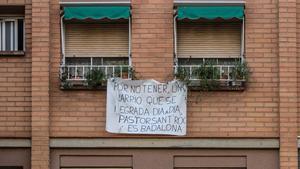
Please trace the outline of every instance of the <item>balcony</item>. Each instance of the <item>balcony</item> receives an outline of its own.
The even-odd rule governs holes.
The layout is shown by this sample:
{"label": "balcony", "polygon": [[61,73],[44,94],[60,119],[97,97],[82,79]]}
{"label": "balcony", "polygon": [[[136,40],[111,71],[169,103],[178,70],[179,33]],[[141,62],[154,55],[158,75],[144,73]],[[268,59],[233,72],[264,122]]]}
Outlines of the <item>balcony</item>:
{"label": "balcony", "polygon": [[175,77],[179,80],[184,81],[188,85],[190,89],[195,90],[213,91],[217,90],[224,91],[233,91],[231,90],[241,91],[245,90],[247,79],[248,79],[249,71],[246,64],[240,63],[242,64],[228,65],[189,65],[180,65],[174,67]]}
{"label": "balcony", "polygon": [[66,90],[69,89],[73,90],[79,89],[77,90],[86,89],[105,89],[106,85],[106,80],[113,77],[126,79],[130,79],[133,75],[133,70],[131,66],[127,65],[73,65],[62,65],[60,68],[60,72],[61,88]]}

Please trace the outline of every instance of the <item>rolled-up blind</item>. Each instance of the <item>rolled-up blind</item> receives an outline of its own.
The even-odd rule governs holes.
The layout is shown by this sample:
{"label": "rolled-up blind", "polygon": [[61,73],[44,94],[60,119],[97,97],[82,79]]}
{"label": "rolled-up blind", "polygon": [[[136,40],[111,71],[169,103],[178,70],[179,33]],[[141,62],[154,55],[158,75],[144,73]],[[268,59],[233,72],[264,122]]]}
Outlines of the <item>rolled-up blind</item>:
{"label": "rolled-up blind", "polygon": [[115,23],[117,24],[111,23],[67,23],[65,31],[65,49],[66,57],[128,57],[128,52],[129,44],[128,40],[129,36],[128,29],[128,23]]}
{"label": "rolled-up blind", "polygon": [[240,22],[180,22],[179,21],[177,29],[177,43],[178,47],[177,52],[178,58],[239,58],[241,54],[241,27],[242,27]]}

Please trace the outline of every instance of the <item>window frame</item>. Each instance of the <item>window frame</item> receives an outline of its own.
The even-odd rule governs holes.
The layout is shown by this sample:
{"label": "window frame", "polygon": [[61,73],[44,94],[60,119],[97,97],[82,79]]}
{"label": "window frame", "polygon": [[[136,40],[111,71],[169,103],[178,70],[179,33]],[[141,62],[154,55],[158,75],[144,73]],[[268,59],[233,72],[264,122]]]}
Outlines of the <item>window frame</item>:
{"label": "window frame", "polygon": [[[181,58],[178,58],[178,37],[177,32],[178,28],[177,21],[178,23],[177,16],[178,15],[174,15],[174,23],[173,27],[174,37],[174,66],[177,67],[179,66],[178,61]],[[241,53],[240,54],[240,58],[237,59],[241,59],[242,62],[244,62],[245,58],[245,16],[242,20],[241,31],[241,37],[240,48]],[[217,58],[210,58],[213,59],[219,59]],[[204,57],[203,59],[205,59]]]}
{"label": "window frame", "polygon": [[[26,43],[26,39],[25,34],[26,36],[25,29],[25,17],[17,16],[12,17],[6,16],[0,16],[0,54],[16,54],[21,53],[19,54],[24,54],[26,47],[25,48]],[[7,40],[6,33],[6,26],[7,22],[12,22],[11,27],[12,29],[10,37],[11,38],[11,42],[10,46],[11,46],[9,50],[6,50],[6,38]],[[19,29],[19,25],[18,21],[21,20],[23,21],[23,34],[21,35],[23,40],[23,48],[22,50],[18,50],[19,46],[19,40],[20,36],[18,31]]]}
{"label": "window frame", "polygon": [[[127,59],[129,64],[125,65],[121,64],[120,65],[108,64],[96,65],[93,63],[93,59],[96,58],[104,58],[102,57],[88,57],[86,58],[90,58],[90,64],[88,65],[78,65],[80,64],[74,65],[68,65],[67,62],[67,58],[71,58],[70,57],[66,57],[66,53],[65,49],[66,43],[66,24],[64,19],[64,15],[61,15],[60,21],[61,41],[61,56],[60,75],[62,78],[62,73],[66,71],[67,69],[68,75],[67,81],[76,81],[76,77],[77,75],[76,71],[80,68],[85,69],[85,67],[89,67],[90,70],[95,69],[93,68],[100,69],[104,69],[105,71],[105,75],[107,76],[109,75],[108,70],[108,69],[112,69],[112,77],[116,77],[115,73],[117,69],[120,69],[120,77],[122,77],[123,76],[123,70],[128,70],[124,74],[128,74],[127,78],[131,80],[132,58],[131,51],[132,27],[131,23],[132,25],[131,13],[128,19],[128,53],[127,57],[123,57]],[[69,73],[71,68],[75,68],[75,79],[69,78]],[[83,75],[81,79],[77,80],[78,81],[82,81],[86,80],[84,76],[85,73],[83,71]],[[106,57],[109,58],[119,58],[117,57]]]}
{"label": "window frame", "polygon": [[[245,22],[246,18],[245,13],[241,23],[241,32],[240,37],[241,35],[240,46],[240,55],[237,59],[238,63],[232,64],[219,64],[219,59],[227,59],[223,57],[217,58],[218,57],[200,58],[180,58],[178,54],[178,34],[177,36],[178,25],[177,10],[175,10],[174,15],[173,28],[174,44],[174,64],[173,71],[175,78],[182,76],[184,76],[188,82],[188,86],[193,90],[213,90],[236,91],[241,91],[245,90],[247,79],[247,77],[243,77],[243,79],[236,79],[231,75],[234,68],[239,64],[247,66],[245,60]],[[212,79],[201,79],[198,77],[195,78],[193,75],[193,71],[199,69],[204,64],[200,64],[189,62],[192,64],[182,64],[181,59],[185,59],[189,60],[198,59],[202,59],[202,62],[209,64],[207,71],[211,71],[211,69],[214,73],[216,69],[220,73],[216,75],[220,78],[214,78],[215,74],[212,75]],[[201,88],[201,81],[211,82],[211,87],[214,81],[219,84],[215,89],[213,86],[211,89],[207,88]],[[207,59],[215,59],[217,64],[206,62]],[[200,71],[204,71],[203,67]],[[228,58],[229,60],[233,58]]]}
{"label": "window frame", "polygon": [[[66,28],[64,20],[64,15],[61,15],[60,22],[61,42],[61,53],[62,57],[61,62],[61,66],[65,66],[66,64],[66,54],[65,50],[66,42],[66,36],[65,38],[66,32]],[[130,68],[132,65],[132,56],[131,52],[132,44],[131,46],[132,36],[132,18],[131,13],[128,19],[128,64]]]}

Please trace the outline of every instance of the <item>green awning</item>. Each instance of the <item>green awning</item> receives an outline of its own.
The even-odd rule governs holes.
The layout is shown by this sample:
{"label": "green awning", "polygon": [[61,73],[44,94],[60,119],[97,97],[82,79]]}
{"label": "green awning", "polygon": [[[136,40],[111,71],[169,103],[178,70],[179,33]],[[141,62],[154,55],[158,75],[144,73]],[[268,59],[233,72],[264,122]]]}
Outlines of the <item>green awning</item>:
{"label": "green awning", "polygon": [[197,19],[214,19],[218,18],[227,19],[234,19],[232,18],[243,19],[244,17],[244,7],[242,6],[196,6],[198,7],[192,6],[181,6],[183,7],[178,7],[178,18],[179,20],[186,19],[196,20]]}
{"label": "green awning", "polygon": [[101,6],[82,6],[80,7],[65,7],[64,10],[64,17],[66,20],[75,19],[81,20],[88,19],[93,19],[97,20],[100,19],[109,19],[113,20],[118,19],[128,19],[130,15],[130,8],[126,6]]}

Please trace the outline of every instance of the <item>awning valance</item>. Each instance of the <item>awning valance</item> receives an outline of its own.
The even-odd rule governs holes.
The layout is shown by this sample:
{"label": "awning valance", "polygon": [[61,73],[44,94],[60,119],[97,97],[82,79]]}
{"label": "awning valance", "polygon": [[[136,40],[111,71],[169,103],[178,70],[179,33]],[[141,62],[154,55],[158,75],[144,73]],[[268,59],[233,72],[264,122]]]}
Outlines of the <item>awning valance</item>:
{"label": "awning valance", "polygon": [[124,6],[95,6],[83,6],[79,7],[78,6],[74,7],[64,7],[64,19],[68,20],[73,19],[83,20],[86,19],[97,19],[95,20],[102,19],[109,19],[113,20],[118,19],[128,19],[130,15],[130,7]]}
{"label": "awning valance", "polygon": [[179,20],[186,19],[196,20],[197,19],[215,19],[219,18],[226,19],[234,19],[232,18],[243,19],[244,17],[244,6],[196,6],[198,7],[192,6],[180,6],[182,7],[178,7],[178,18]]}

